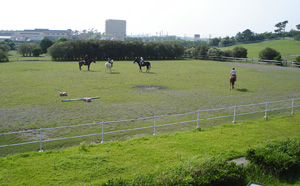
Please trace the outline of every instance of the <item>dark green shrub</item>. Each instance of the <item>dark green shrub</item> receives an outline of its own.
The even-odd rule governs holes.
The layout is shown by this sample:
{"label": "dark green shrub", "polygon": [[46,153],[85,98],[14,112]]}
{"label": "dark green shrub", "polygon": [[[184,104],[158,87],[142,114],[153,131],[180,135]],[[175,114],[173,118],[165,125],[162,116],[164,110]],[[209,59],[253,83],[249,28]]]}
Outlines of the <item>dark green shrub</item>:
{"label": "dark green shrub", "polygon": [[8,62],[9,61],[8,57],[6,53],[0,49],[0,62]]}
{"label": "dark green shrub", "polygon": [[300,62],[300,56],[299,56],[297,57],[296,58],[296,62]]}
{"label": "dark green shrub", "polygon": [[293,140],[289,139],[289,140],[281,142],[275,145],[268,145],[267,147],[263,148],[252,149],[248,150],[246,154],[246,158],[256,165],[261,167],[265,172],[278,176],[282,176],[289,175],[289,176],[298,175],[300,172],[300,139],[295,139]]}
{"label": "dark green shrub", "polygon": [[259,57],[262,59],[269,60],[273,60],[275,57],[280,55],[280,53],[275,50],[275,49],[267,47],[268,48],[266,48],[259,53]]}
{"label": "dark green shrub", "polygon": [[242,58],[247,58],[247,49],[243,47],[239,46],[235,46],[237,47],[233,48],[232,53],[233,57]]}
{"label": "dark green shrub", "polygon": [[40,56],[42,53],[42,49],[40,48],[34,48],[32,51],[33,56],[36,57]]}
{"label": "dark green shrub", "polygon": [[202,167],[195,172],[192,176],[193,180],[190,184],[194,185],[203,186],[232,186],[245,185],[246,173],[243,167],[238,166],[234,163],[228,163],[225,161],[215,160],[211,160],[213,161],[209,161],[202,165]]}
{"label": "dark green shrub", "polygon": [[281,55],[280,54],[274,58],[274,60],[281,61],[283,60]]}
{"label": "dark green shrub", "polygon": [[235,163],[228,163],[224,160],[218,159],[212,159],[203,163],[192,162],[188,162],[182,165],[179,165],[175,168],[164,171],[146,175],[140,175],[132,179],[128,180],[121,179],[111,180],[101,185],[105,186],[132,185],[180,185],[215,186],[233,186],[246,185],[246,173],[244,168],[236,165]]}

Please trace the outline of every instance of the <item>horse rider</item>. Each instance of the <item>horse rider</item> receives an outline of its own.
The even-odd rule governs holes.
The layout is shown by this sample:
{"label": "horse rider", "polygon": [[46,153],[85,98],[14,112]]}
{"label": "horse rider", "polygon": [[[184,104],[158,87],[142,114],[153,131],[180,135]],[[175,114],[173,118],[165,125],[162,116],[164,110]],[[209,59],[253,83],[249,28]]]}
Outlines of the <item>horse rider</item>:
{"label": "horse rider", "polygon": [[108,63],[112,64],[111,65],[112,68],[113,66],[113,60],[110,58],[108,58]]}
{"label": "horse rider", "polygon": [[88,62],[88,55],[86,54],[84,58],[85,60],[85,64],[89,63]]}
{"label": "horse rider", "polygon": [[141,66],[142,65],[144,64],[144,60],[143,57],[140,57]]}
{"label": "horse rider", "polygon": [[235,77],[235,82],[237,80],[236,71],[234,67],[233,67],[231,71],[230,75]]}

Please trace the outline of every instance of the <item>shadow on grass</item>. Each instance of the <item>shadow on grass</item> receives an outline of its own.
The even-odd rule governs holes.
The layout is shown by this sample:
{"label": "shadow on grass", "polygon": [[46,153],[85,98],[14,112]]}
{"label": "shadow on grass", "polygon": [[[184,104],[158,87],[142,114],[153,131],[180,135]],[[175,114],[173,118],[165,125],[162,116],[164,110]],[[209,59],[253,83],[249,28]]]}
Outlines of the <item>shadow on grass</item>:
{"label": "shadow on grass", "polygon": [[244,88],[240,88],[242,89],[236,89],[237,91],[244,92],[249,92],[248,89]]}
{"label": "shadow on grass", "polygon": [[120,72],[112,72],[109,74],[120,74]]}
{"label": "shadow on grass", "polygon": [[141,73],[150,74],[157,74],[154,72],[143,72]]}

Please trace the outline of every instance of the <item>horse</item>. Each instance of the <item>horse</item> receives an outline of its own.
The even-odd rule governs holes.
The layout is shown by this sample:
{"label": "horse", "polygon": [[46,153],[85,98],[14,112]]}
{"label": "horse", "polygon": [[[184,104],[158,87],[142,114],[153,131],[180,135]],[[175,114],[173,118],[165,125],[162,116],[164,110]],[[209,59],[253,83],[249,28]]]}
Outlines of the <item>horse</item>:
{"label": "horse", "polygon": [[233,90],[234,88],[234,84],[236,80],[236,76],[232,75],[231,74],[229,79],[230,83],[230,91],[232,87]]}
{"label": "horse", "polygon": [[79,61],[79,68],[81,72],[81,66],[85,65],[88,66],[88,71],[90,71],[90,65],[92,62],[96,63],[95,59],[91,59],[86,61],[85,60]]}
{"label": "horse", "polygon": [[142,62],[139,61],[141,60],[135,59],[133,63],[137,63],[139,65],[140,71],[141,72],[142,72],[142,68],[140,68],[146,66],[147,68],[146,72],[149,72],[151,68],[151,66],[150,62],[146,62],[146,61],[142,63]]}
{"label": "horse", "polygon": [[111,63],[107,62],[105,64],[105,71],[106,73],[109,69],[110,73],[112,72],[111,69],[113,65],[113,60],[111,60]]}

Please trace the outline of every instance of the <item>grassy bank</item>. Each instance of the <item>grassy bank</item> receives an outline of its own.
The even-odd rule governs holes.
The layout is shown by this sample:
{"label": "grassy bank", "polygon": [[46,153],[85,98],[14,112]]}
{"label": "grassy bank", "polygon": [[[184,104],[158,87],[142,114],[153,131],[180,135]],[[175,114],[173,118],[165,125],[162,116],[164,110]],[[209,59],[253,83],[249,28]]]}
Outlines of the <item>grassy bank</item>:
{"label": "grassy bank", "polygon": [[[238,45],[238,46],[242,46],[248,50],[248,54],[247,57],[252,58],[259,58],[259,52],[268,47],[272,48],[280,52],[284,60],[296,60],[294,59],[298,56],[300,56],[300,41],[292,40],[269,40],[271,41],[266,41],[257,43],[245,44]],[[233,49],[236,45],[228,47],[223,47],[226,48]]]}
{"label": "grassy bank", "polygon": [[[122,142],[118,141],[94,145],[81,145],[63,150],[53,151],[46,151],[42,153],[35,152],[12,155],[0,159],[0,185],[73,185],[96,184],[105,182],[109,179],[128,178],[141,174],[144,175],[152,172],[163,171],[180,163],[188,161],[192,159],[199,161],[212,157],[221,156],[227,159],[243,156],[249,148],[261,147],[278,140],[285,140],[289,138],[299,137],[300,128],[299,125],[299,115],[288,115],[267,120],[269,121],[260,120],[235,124],[226,124],[213,128],[202,131],[196,130],[175,133],[168,135],[161,135],[149,137],[142,137]],[[264,183],[268,185],[300,185],[300,182],[291,184],[272,179],[267,184],[265,179]],[[260,182],[262,177],[257,178]]]}

